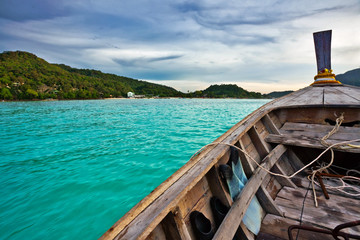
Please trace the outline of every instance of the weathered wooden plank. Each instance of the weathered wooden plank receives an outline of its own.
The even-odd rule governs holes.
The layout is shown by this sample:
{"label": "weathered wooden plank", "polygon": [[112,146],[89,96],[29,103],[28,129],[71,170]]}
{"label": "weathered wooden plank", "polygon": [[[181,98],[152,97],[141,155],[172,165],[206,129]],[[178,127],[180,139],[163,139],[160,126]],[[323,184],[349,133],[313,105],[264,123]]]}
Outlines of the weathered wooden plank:
{"label": "weathered wooden plank", "polygon": [[[319,188],[317,194],[319,201],[319,207],[324,209],[329,208],[333,211],[338,211],[350,216],[358,216],[360,212],[360,207],[359,209],[360,199],[355,199],[350,196],[342,196],[335,194],[330,193],[330,199],[325,199]],[[288,187],[284,187],[278,194],[276,201],[280,199],[284,199],[294,203],[296,206],[299,203],[303,203],[304,198],[308,190],[304,188],[299,188],[295,189]],[[305,201],[305,205],[311,207],[311,209],[319,209],[314,206],[313,196],[311,190],[310,190]],[[301,208],[301,206],[298,207]]]}
{"label": "weathered wooden plank", "polygon": [[[294,182],[298,187],[305,188],[307,189],[309,186],[309,181],[307,178],[307,174],[302,174],[301,172],[300,174],[292,178]],[[327,188],[327,191],[332,195],[336,195],[344,197],[349,197],[349,195],[345,193],[335,190],[336,189]],[[323,178],[324,183],[331,186],[339,186],[340,184],[341,183],[337,180],[327,179]],[[315,184],[315,189],[321,192],[322,191],[320,187],[316,185]],[[352,199],[355,199],[360,200],[360,196],[352,196]]]}
{"label": "weathered wooden plank", "polygon": [[246,240],[253,240],[255,239],[255,235],[247,229],[247,228],[244,223],[241,223],[240,226],[236,232],[236,235],[234,235],[238,238]]}
{"label": "weathered wooden plank", "polygon": [[[181,199],[177,205],[177,206],[180,210],[181,215],[184,219],[185,218],[191,213],[196,205],[198,205],[197,210],[199,210],[203,208],[205,204],[209,202],[211,197],[209,189],[209,185],[207,181],[207,178],[202,178],[186,195],[185,197]],[[211,214],[209,211],[209,215]]]}
{"label": "weathered wooden plank", "polygon": [[287,154],[283,156],[283,157],[287,158],[289,163],[293,166],[294,170],[296,171],[304,167],[304,164],[291,149],[288,149]]}
{"label": "weathered wooden plank", "polygon": [[[261,156],[260,155],[251,139],[247,132],[241,139],[245,147],[244,149],[257,163],[261,163],[260,162],[263,157]],[[250,163],[253,165],[256,163]]]}
{"label": "weathered wooden plank", "polygon": [[276,215],[281,216],[283,216],[283,213],[272,198],[268,191],[266,189],[264,185],[262,184],[258,190],[256,194],[256,196],[259,202],[265,211],[265,212]]}
{"label": "weathered wooden plank", "polygon": [[271,177],[270,180],[266,186],[266,189],[269,193],[273,200],[274,199],[275,199],[279,191],[281,190],[282,186],[276,179],[275,177]]}
{"label": "weathered wooden plank", "polygon": [[[330,209],[324,209],[318,208],[314,209],[308,208],[310,206],[306,206],[302,216],[302,221],[305,223],[314,227],[320,227],[325,228],[332,229],[339,225],[347,222],[354,221],[358,220],[358,217],[350,216],[343,216],[345,214],[337,211],[333,211]],[[294,202],[285,200],[276,202],[279,204],[280,209],[282,209],[285,213],[285,217],[290,219],[299,220],[299,216],[301,215],[301,209],[296,209],[297,205],[294,204]],[[355,228],[345,230],[343,231],[353,234],[360,234],[360,228],[353,227]]]}
{"label": "weathered wooden plank", "polygon": [[[241,162],[245,173],[248,179],[250,178],[253,173],[253,172],[257,166],[256,165],[253,161],[248,158],[248,156],[241,151],[239,151],[239,155],[240,159]],[[239,141],[240,148],[244,150],[245,149],[242,140]]]}
{"label": "weathered wooden plank", "polygon": [[[333,228],[338,225],[347,222],[357,220],[360,212],[359,205],[360,201],[353,199],[335,195],[331,195],[329,200],[327,200],[323,197],[321,192],[317,192],[319,206],[318,208],[314,207],[313,198],[311,191],[306,194],[308,190],[300,188],[296,189],[292,189],[285,186],[279,193],[275,201],[284,212],[286,217],[296,220],[300,220],[301,215],[303,221],[309,223],[314,226],[318,226],[326,228]],[[352,233],[360,233],[360,227],[348,231]],[[301,214],[303,204],[304,202],[304,207],[302,215]],[[307,196],[305,200],[303,199]]]}
{"label": "weathered wooden plank", "polygon": [[281,238],[267,233],[261,232],[260,232],[257,237],[256,240],[288,240],[285,238]]}
{"label": "weathered wooden plank", "polygon": [[254,126],[254,127],[258,133],[261,139],[264,139],[269,133],[267,129],[263,123],[263,121],[259,120],[261,121],[257,121]]}
{"label": "weathered wooden plank", "polygon": [[[263,140],[258,133],[257,129],[254,127],[249,130],[249,135],[257,149],[259,153],[262,157],[266,156],[270,151],[270,145]],[[291,179],[280,177],[276,177],[276,178],[281,185],[286,186],[296,187],[296,186],[291,180]],[[284,170],[281,165],[280,166],[278,161],[274,166],[273,169],[274,172],[286,175]]]}
{"label": "weathered wooden plank", "polygon": [[[291,122],[287,122],[279,129],[280,133],[286,133],[298,131],[304,132],[308,132],[327,133],[329,132],[335,127],[333,126],[321,124],[313,124],[301,123]],[[354,133],[360,134],[360,127],[356,127],[340,126],[337,132],[335,135],[338,133],[345,133],[343,134],[350,133]]]}
{"label": "weathered wooden plank", "polygon": [[[301,101],[306,100],[307,92],[311,91],[313,87],[309,86],[294,92],[278,99],[277,98],[273,105],[274,108],[285,107],[290,106],[294,106],[294,101],[296,104],[296,100],[294,99],[301,99]],[[301,105],[301,102],[297,102],[297,104]],[[306,97],[301,97],[304,96]]]}
{"label": "weathered wooden plank", "polygon": [[268,130],[269,133],[276,134],[280,134],[280,132],[278,128],[269,116],[267,113],[262,119],[263,122],[265,126]]}
{"label": "weathered wooden plank", "polygon": [[[324,132],[298,131],[285,131],[281,134],[288,136],[290,136],[294,138],[299,137],[306,137],[316,139],[320,141],[328,132]],[[352,133],[343,133],[337,132],[328,138],[328,140],[333,140],[341,142],[351,140],[358,139],[360,136],[360,131],[358,134],[355,127],[354,130]]]}
{"label": "weathered wooden plank", "polygon": [[230,206],[232,202],[232,200],[229,194],[227,193],[226,188],[223,181],[221,180],[220,175],[218,171],[218,164],[216,164],[208,173],[206,176],[212,194],[218,198],[221,202],[228,206]]}
{"label": "weathered wooden plank", "polygon": [[[260,168],[257,168],[252,176],[249,180],[244,188],[234,202],[228,213],[220,226],[213,239],[232,239],[236,231],[236,227],[233,226],[239,226],[251,201],[261,184],[264,178],[268,173]],[[261,165],[266,169],[270,169],[284,153],[286,150],[285,146],[279,145],[273,149],[265,159]]]}
{"label": "weathered wooden plank", "polygon": [[282,124],[283,124],[278,117],[275,111],[271,111],[273,112],[270,112],[267,114],[274,124],[278,129],[281,128]]}
{"label": "weathered wooden plank", "polygon": [[[282,177],[276,176],[277,181],[283,186],[287,186],[289,187],[296,188],[297,186],[293,183],[291,179]],[[272,170],[273,172],[281,174],[287,176],[285,175],[289,175],[288,174],[284,169],[279,163],[275,164]]]}
{"label": "weathered wooden plank", "polygon": [[360,89],[359,87],[344,85],[341,87],[343,88],[339,88],[340,91],[348,96],[353,98],[359,101],[359,105],[360,103],[360,96],[359,91],[360,93]]}
{"label": "weathered wooden plank", "polygon": [[356,105],[360,104],[360,101],[352,97],[347,95],[342,92],[340,87],[335,88],[335,87],[324,88],[324,104],[329,105]]}
{"label": "weathered wooden plank", "polygon": [[[284,171],[286,175],[290,175],[294,173],[295,171],[295,170],[293,166],[290,162],[286,154],[284,154],[281,158],[278,163]],[[298,170],[297,167],[296,170]]]}
{"label": "weathered wooden plank", "polygon": [[[261,232],[262,233],[264,233],[269,234],[273,236],[278,237],[281,239],[289,239],[288,236],[288,230],[289,226],[294,225],[298,225],[301,223],[298,221],[296,221],[292,219],[284,218],[277,216],[269,214],[267,215],[266,215],[262,223]],[[293,235],[294,239],[301,240],[331,240],[335,239],[332,236],[328,235],[315,233],[307,231],[300,230],[300,232],[297,239],[296,237],[297,231],[293,229]],[[267,240],[267,238],[259,238],[262,239]]]}
{"label": "weathered wooden plank", "polygon": [[159,225],[147,236],[146,240],[166,240],[166,236],[164,231],[162,227],[160,226],[162,225]]}
{"label": "weathered wooden plank", "polygon": [[344,123],[359,121],[360,117],[360,113],[359,108],[347,108],[347,106],[341,107],[328,107],[324,108],[312,107],[311,108],[307,107],[289,108],[276,110],[276,114],[282,123],[288,122],[292,122],[314,124],[320,124],[324,125],[327,124],[325,120],[327,119],[335,122],[338,116],[342,113],[344,113]]}
{"label": "weathered wooden plank", "polygon": [[[319,139],[303,136],[296,136],[296,137],[289,135],[279,135],[269,134],[265,141],[273,143],[277,143],[279,144],[297,146],[301,147],[312,148],[324,149],[327,147],[325,147],[320,143]],[[353,148],[345,149],[340,149],[334,148],[335,151],[351,152],[356,153],[360,153],[360,149]],[[331,145],[337,143],[339,143],[339,141],[333,140],[327,140],[327,142]]]}
{"label": "weathered wooden plank", "polygon": [[191,236],[189,231],[184,220],[178,213],[180,213],[180,208],[179,210],[178,208],[174,210],[174,220],[176,224],[179,234],[181,239],[191,239]]}
{"label": "weathered wooden plank", "polygon": [[[272,197],[268,191],[267,192],[266,186],[270,180],[270,176],[268,174],[268,176],[264,178],[264,181],[261,185],[256,194],[258,200],[265,212],[277,215],[282,215],[282,213],[278,207],[275,203]],[[251,163],[252,161],[244,154],[240,151],[239,152],[240,158],[244,171],[248,178],[251,176],[255,169],[255,168]],[[242,144],[240,140],[240,142],[240,147]]]}
{"label": "weathered wooden plank", "polygon": [[249,135],[255,147],[261,158],[261,159],[265,157],[270,151],[270,148],[260,136],[255,128],[256,127],[252,127],[248,132]]}
{"label": "weathered wooden plank", "polygon": [[[161,225],[164,231],[166,238],[164,239],[168,239],[170,238],[176,240],[181,240],[184,235],[179,233],[179,229],[177,226],[174,216],[172,212],[170,212],[164,219],[161,223]],[[158,239],[160,238],[156,238],[154,239]]]}
{"label": "weathered wooden plank", "polygon": [[289,106],[301,106],[305,105],[309,106],[312,105],[320,106],[324,104],[323,100],[324,90],[323,88],[316,87],[312,87],[307,91],[303,93],[303,94],[296,97],[285,103],[284,105]]}

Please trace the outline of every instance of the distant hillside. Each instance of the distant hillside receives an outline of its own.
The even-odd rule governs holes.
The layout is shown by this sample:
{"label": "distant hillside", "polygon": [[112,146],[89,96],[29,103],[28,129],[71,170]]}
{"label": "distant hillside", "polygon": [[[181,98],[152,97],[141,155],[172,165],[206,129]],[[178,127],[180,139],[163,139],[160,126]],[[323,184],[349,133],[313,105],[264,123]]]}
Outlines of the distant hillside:
{"label": "distant hillside", "polygon": [[202,91],[198,91],[188,94],[192,97],[198,97],[217,98],[264,98],[265,96],[260,93],[256,92],[250,92],[234,84],[222,84],[220,85],[212,85],[206,89]]}
{"label": "distant hillside", "polygon": [[112,74],[108,74],[93,70],[72,68],[62,64],[51,64],[33,54],[20,51],[14,52],[4,52],[0,54],[0,99],[15,100],[38,99],[45,99],[49,98],[58,99],[91,99],[113,97],[125,97],[128,91],[134,92],[139,95],[146,95],[166,97],[171,96],[183,96],[184,94],[170,87],[137,80]]}
{"label": "distant hillside", "polygon": [[359,68],[352,70],[348,71],[343,74],[340,74],[336,75],[336,79],[342,83],[345,84],[356,86],[360,86],[360,68]]}
{"label": "distant hillside", "polygon": [[273,92],[272,92],[268,94],[266,94],[268,98],[278,98],[284,96],[293,92],[294,91],[275,91]]}

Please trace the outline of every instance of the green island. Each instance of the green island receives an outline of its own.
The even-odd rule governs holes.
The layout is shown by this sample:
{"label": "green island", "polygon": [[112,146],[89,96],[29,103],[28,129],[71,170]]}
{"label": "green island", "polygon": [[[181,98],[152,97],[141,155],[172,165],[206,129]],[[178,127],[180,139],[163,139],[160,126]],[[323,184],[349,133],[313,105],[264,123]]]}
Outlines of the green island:
{"label": "green island", "polygon": [[[128,92],[132,92],[139,96],[148,97],[171,97],[194,98],[276,98],[284,95],[292,91],[276,92],[268,94],[262,94],[258,92],[250,92],[234,84],[212,85],[205,90],[186,93],[181,92],[171,87],[130,78],[113,74],[104,73],[97,70],[73,68],[63,64],[51,64],[31,53],[20,51],[6,51],[0,54],[0,99],[9,101],[18,100],[75,99],[87,99],[120,98],[127,97]],[[356,77],[350,79],[359,79],[360,69],[350,71],[353,76],[355,72]]]}

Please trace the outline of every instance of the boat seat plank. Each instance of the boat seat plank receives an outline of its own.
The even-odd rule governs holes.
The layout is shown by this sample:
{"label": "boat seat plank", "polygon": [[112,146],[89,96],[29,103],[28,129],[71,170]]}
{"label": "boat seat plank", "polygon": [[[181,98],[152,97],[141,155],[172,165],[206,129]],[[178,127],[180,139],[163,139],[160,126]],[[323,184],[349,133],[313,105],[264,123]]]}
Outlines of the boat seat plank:
{"label": "boat seat plank", "polygon": [[[274,134],[269,134],[265,139],[267,142],[281,144],[285,145],[298,146],[302,147],[311,148],[326,149],[326,147],[325,147],[320,143],[319,138],[314,137],[298,136],[293,136],[289,134],[278,135]],[[356,153],[360,153],[360,149],[359,148],[355,148],[341,149],[334,148],[335,151],[339,151]],[[327,141],[330,145],[341,142],[342,141],[336,140],[327,140]]]}
{"label": "boat seat plank", "polygon": [[[236,227],[233,226],[239,226],[252,199],[268,173],[260,168],[258,167],[253,174],[242,191],[235,200],[228,213],[221,224],[213,239],[215,240],[220,239],[232,239],[236,232]],[[263,161],[261,165],[266,169],[271,169],[272,167],[283,154],[285,153],[286,149],[283,145],[279,145],[271,151]]]}
{"label": "boat seat plank", "polygon": [[[272,214],[267,214],[263,220],[260,232],[256,240],[279,239],[284,239],[288,240],[288,230],[289,226],[294,225],[299,225],[300,222],[292,219],[280,217]],[[300,240],[310,240],[308,239],[317,240],[335,240],[332,236],[324,234],[315,233],[301,230],[297,239]],[[293,237],[296,236],[297,232],[295,229],[293,232]],[[269,236],[272,238],[265,238]]]}
{"label": "boat seat plank", "polygon": [[[330,132],[335,126],[324,125],[320,124],[310,124],[300,123],[286,122],[280,130],[280,134],[290,134],[293,136],[299,136],[303,135],[311,137],[321,138]],[[329,139],[346,141],[346,140],[359,138],[360,134],[360,127],[354,127],[340,126],[337,132],[332,135]]]}
{"label": "boat seat plank", "polygon": [[[330,199],[326,200],[322,194],[322,192],[317,192],[319,206],[316,208],[314,204],[312,192],[313,191],[301,188],[295,189],[287,187],[284,187],[278,194],[277,198],[275,199],[275,203],[278,204],[279,208],[286,212],[285,217],[288,218],[299,221],[302,215],[302,221],[307,224],[317,227],[321,227],[329,229],[332,229],[338,225],[341,224],[359,219],[360,209],[358,208],[360,201],[349,197],[344,197],[330,194]],[[360,227],[345,230],[345,231],[354,234],[360,234]],[[304,205],[303,212],[301,215],[303,203]],[[306,198],[304,202],[305,195]]]}
{"label": "boat seat plank", "polygon": [[[292,178],[297,187],[299,187],[307,189],[311,183],[309,181],[306,174],[300,174]],[[349,196],[345,193],[338,191],[334,189],[327,188],[327,192],[333,194],[331,195],[336,195],[346,197],[348,197]],[[324,179],[323,178],[324,183],[328,185],[335,186],[339,186],[339,181],[335,181],[331,180],[327,181]],[[319,191],[321,191],[321,188],[317,185],[315,185],[315,189]],[[357,199],[360,200],[360,196],[352,196],[353,199]]]}

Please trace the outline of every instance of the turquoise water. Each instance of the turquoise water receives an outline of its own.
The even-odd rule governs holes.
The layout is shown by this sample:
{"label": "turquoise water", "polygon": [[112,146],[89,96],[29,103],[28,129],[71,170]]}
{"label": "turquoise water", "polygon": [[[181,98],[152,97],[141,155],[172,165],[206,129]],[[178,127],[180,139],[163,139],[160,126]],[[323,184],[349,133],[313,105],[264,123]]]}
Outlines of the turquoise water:
{"label": "turquoise water", "polygon": [[251,112],[270,100],[206,99],[120,99],[114,100],[66,101],[42,102],[0,102],[0,181],[1,185],[0,204],[0,239],[42,239],[50,237],[54,239],[97,239],[135,204],[148,194],[158,185],[184,164],[198,149],[214,140]]}

